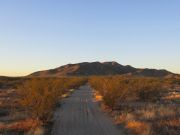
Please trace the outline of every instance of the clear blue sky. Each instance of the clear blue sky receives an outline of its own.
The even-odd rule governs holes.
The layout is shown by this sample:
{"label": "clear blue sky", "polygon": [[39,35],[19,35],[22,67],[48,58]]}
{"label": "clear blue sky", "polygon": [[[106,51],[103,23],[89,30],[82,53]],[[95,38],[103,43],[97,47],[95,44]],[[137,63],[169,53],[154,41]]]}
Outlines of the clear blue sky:
{"label": "clear blue sky", "polygon": [[180,74],[180,0],[0,0],[0,7],[0,75],[16,76],[25,75],[38,70],[54,68],[64,64],[88,61],[116,61],[125,65],[130,65],[141,68],[147,67],[149,68],[166,69]]}

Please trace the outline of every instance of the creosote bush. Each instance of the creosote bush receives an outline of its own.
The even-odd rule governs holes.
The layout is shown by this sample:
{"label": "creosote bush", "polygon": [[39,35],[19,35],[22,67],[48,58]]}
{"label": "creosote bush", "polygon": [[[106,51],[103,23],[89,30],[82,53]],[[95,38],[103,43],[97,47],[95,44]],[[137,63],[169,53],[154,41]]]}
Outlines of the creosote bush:
{"label": "creosote bush", "polygon": [[175,135],[179,134],[180,130],[180,118],[179,120],[180,112],[179,105],[177,101],[173,103],[173,102],[165,99],[164,97],[171,92],[175,90],[176,86],[178,86],[179,80],[175,78],[159,78],[131,76],[103,76],[99,77],[96,76],[89,78],[89,83],[92,88],[97,91],[101,95],[103,99],[103,103],[105,103],[106,107],[113,117],[116,123],[116,124],[120,124],[124,126],[127,130],[127,134],[138,135]]}
{"label": "creosote bush", "polygon": [[48,121],[51,119],[53,112],[54,109],[57,103],[60,99],[62,94],[66,93],[69,89],[76,88],[86,83],[86,79],[84,78],[72,77],[74,78],[33,78],[26,81],[21,85],[18,87],[19,103],[21,107],[25,110],[29,118],[30,117],[31,118],[40,120],[44,122]]}
{"label": "creosote bush", "polygon": [[106,105],[107,105],[112,109],[115,107],[118,102],[135,101],[133,100],[146,101],[156,101],[160,99],[161,92],[163,91],[162,84],[162,80],[160,79],[145,77],[136,77],[116,76],[112,76],[110,77],[92,77],[89,79],[89,83],[91,86],[91,87],[100,92],[99,93],[103,96],[103,99]]}

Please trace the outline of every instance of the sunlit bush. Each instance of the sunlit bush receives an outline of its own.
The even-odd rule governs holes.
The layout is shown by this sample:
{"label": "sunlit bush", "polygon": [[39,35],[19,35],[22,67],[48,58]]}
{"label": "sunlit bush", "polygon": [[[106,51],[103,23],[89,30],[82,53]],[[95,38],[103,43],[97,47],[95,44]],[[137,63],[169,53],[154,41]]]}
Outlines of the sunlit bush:
{"label": "sunlit bush", "polygon": [[174,78],[152,78],[148,77],[118,76],[112,76],[110,77],[104,76],[100,77],[92,77],[88,80],[91,87],[100,93],[107,108],[111,111],[111,115],[113,116],[116,123],[119,124],[123,124],[126,129],[128,133],[135,135],[175,135],[179,134],[180,128],[179,129],[180,121],[179,116],[180,112],[178,104],[169,104],[172,103],[163,98],[168,92],[173,90],[174,86],[178,85],[179,80]]}
{"label": "sunlit bush", "polygon": [[60,99],[62,95],[63,94],[67,92],[68,92],[69,89],[76,88],[86,83],[86,79],[82,78],[75,77],[73,78],[36,78],[28,80],[18,87],[19,103],[21,106],[26,112],[28,116],[34,119],[38,119],[44,121],[44,122],[48,121],[52,117],[53,109],[54,109],[56,104]]}
{"label": "sunlit bush", "polygon": [[111,77],[92,77],[89,79],[89,83],[91,86],[91,87],[100,92],[99,93],[103,96],[103,99],[106,105],[107,105],[113,109],[119,101],[120,102],[124,102],[132,100],[151,101],[157,101],[160,97],[160,95],[162,91],[163,90],[161,85],[162,83],[162,81],[160,79],[140,77],[127,77],[123,76],[121,77],[117,76]]}

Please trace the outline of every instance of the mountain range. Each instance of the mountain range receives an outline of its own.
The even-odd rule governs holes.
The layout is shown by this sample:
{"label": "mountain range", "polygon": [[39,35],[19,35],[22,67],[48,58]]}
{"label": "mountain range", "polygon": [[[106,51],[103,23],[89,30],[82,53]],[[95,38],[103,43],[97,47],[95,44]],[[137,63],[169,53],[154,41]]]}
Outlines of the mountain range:
{"label": "mountain range", "polygon": [[123,74],[132,75],[142,76],[155,77],[166,77],[175,75],[177,75],[166,70],[149,69],[147,68],[144,69],[140,68],[135,68],[131,66],[127,65],[125,66],[120,64],[116,62],[102,62],[104,63],[98,62],[82,62],[84,63],[69,64],[62,66],[53,69],[35,72],[29,75],[31,77],[52,77],[71,76],[83,76],[102,75],[125,75]]}

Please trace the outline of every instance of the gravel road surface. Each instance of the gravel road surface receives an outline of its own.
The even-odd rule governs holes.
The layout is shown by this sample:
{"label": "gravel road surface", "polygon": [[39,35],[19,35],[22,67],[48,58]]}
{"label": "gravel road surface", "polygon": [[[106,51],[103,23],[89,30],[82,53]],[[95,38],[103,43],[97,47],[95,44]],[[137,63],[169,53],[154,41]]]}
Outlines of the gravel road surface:
{"label": "gravel road surface", "polygon": [[103,113],[98,107],[98,103],[93,100],[93,93],[90,87],[86,85],[77,90],[68,98],[64,99],[64,100],[61,107],[56,110],[54,118],[55,123],[54,123],[52,131],[52,135],[123,135],[119,129],[114,125],[110,118]]}

